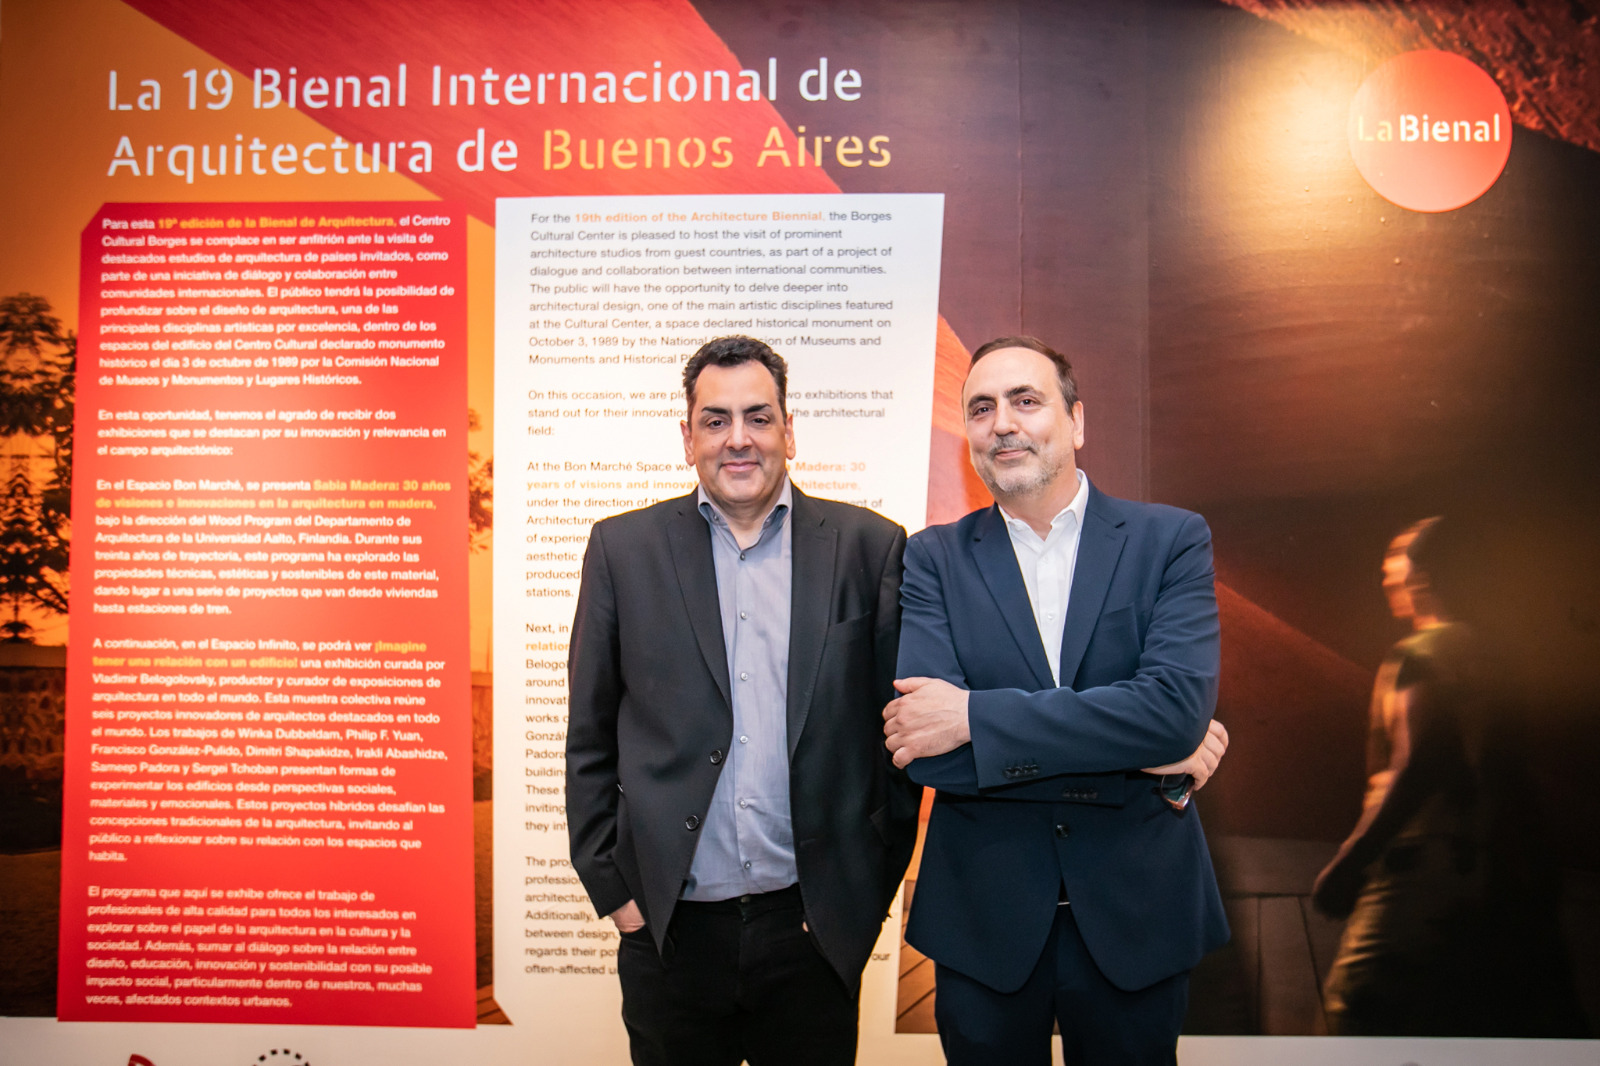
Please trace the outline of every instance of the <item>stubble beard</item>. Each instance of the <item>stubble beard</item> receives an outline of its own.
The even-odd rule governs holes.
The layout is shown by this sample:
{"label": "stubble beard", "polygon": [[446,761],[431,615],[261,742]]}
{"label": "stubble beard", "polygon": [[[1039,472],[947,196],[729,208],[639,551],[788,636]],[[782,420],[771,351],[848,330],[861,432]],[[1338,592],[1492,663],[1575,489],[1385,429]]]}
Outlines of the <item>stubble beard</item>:
{"label": "stubble beard", "polygon": [[[1025,438],[1012,436],[997,438],[977,470],[981,480],[995,497],[1025,498],[1039,494],[1049,488],[1060,473],[1062,465],[1058,457],[1050,453],[1041,453],[1035,444]],[[1030,469],[1002,470],[996,466],[995,456],[998,452],[1022,448],[1033,454],[1038,462]]]}
{"label": "stubble beard", "polygon": [[[719,463],[717,490],[725,495],[729,504],[743,504],[762,499],[773,487],[769,482],[770,468],[765,458],[757,449],[751,448],[736,452],[728,451]],[[725,480],[720,477],[722,461],[754,462],[755,466],[743,479],[729,477]]]}

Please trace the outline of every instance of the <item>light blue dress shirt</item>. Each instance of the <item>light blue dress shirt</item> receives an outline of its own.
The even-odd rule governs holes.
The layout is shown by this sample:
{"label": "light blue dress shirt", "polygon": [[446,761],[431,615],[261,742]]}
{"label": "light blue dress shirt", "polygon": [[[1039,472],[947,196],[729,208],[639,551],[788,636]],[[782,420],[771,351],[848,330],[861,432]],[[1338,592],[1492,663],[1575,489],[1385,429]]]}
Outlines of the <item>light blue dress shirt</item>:
{"label": "light blue dress shirt", "polygon": [[732,699],[733,734],[701,833],[682,899],[711,902],[785,888],[798,882],[791,818],[786,714],[792,580],[791,486],[786,479],[778,501],[764,522],[756,544],[741,550],[723,514],[700,490],[697,506],[710,527],[719,603]]}

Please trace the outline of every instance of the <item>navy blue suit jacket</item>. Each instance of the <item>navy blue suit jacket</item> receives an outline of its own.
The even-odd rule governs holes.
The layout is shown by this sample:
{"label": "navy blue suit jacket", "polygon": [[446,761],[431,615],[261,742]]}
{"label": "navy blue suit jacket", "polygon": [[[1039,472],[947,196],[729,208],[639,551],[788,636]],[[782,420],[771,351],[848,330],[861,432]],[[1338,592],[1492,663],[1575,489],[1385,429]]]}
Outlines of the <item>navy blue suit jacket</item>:
{"label": "navy blue suit jacket", "polygon": [[1227,939],[1227,926],[1195,805],[1173,812],[1139,768],[1182,760],[1200,744],[1216,704],[1220,644],[1209,531],[1201,516],[1177,509],[1110,498],[1090,486],[1059,662],[1063,685],[1055,686],[1004,520],[996,506],[917,533],[906,548],[898,677],[930,676],[970,690],[970,743],[939,757],[918,759],[908,768],[913,781],[937,789],[907,931],[908,941],[931,958],[1004,993],[1021,987],[1044,947],[1064,881],[1082,937],[1099,968],[1117,986],[1131,991],[1186,970]]}

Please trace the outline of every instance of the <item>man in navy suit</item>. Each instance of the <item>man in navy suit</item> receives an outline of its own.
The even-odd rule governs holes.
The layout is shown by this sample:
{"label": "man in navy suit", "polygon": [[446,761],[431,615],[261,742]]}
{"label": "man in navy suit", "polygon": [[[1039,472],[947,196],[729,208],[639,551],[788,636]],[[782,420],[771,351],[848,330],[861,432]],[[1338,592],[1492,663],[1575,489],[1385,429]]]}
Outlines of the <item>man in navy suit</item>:
{"label": "man in navy suit", "polygon": [[1059,1022],[1067,1064],[1172,1063],[1187,1002],[1188,971],[1229,934],[1197,812],[1188,801],[1189,774],[1204,778],[1227,743],[1224,731],[1208,734],[1219,674],[1219,628],[1208,527],[1196,513],[1105,496],[1076,469],[1075,452],[1084,444],[1084,418],[1069,360],[1033,337],[995,340],[974,352],[962,399],[972,462],[997,504],[914,536],[905,553],[897,697],[885,710],[887,745],[915,782],[937,789],[906,938],[937,963],[936,1016],[946,1056],[952,1064],[1048,1064],[1052,1022]]}

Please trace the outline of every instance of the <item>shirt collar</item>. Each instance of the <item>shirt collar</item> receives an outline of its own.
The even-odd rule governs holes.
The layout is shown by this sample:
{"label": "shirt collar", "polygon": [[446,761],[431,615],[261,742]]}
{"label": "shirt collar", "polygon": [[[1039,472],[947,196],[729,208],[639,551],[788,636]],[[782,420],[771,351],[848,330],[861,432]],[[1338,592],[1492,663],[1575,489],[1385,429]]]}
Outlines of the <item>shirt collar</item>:
{"label": "shirt collar", "polygon": [[[785,474],[780,493],[772,508],[764,519],[762,525],[763,536],[769,527],[778,522],[782,521],[792,507],[792,484]],[[697,508],[709,523],[727,528],[729,524],[724,513],[706,494],[703,486],[698,486],[696,492]]]}
{"label": "shirt collar", "polygon": [[[1081,529],[1086,510],[1088,483],[1086,476],[1081,469],[1076,469],[1075,473],[1079,483],[1078,489],[1070,503],[1053,517],[1051,524],[1050,537],[1054,537],[1063,527],[1069,515],[1074,520],[1074,529]],[[1037,534],[1026,521],[1010,514],[1004,507],[1000,506],[1000,511],[1010,531],[1016,535],[1025,532],[1037,538]]]}

